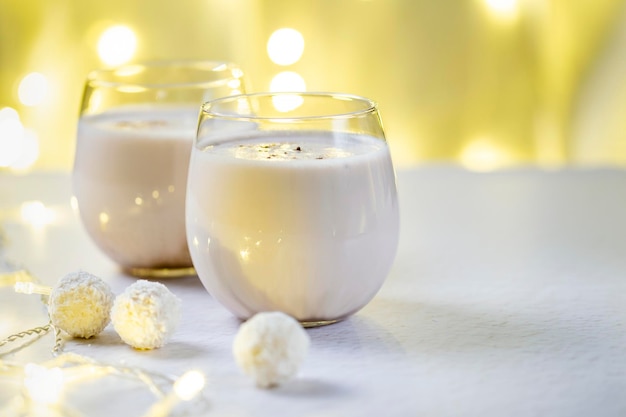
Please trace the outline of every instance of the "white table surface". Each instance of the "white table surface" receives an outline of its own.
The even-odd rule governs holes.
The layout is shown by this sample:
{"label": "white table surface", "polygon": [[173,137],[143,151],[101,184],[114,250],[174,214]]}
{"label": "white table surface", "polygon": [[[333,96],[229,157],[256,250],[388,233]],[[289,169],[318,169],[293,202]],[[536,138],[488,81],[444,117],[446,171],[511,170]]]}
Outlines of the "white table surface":
{"label": "white table surface", "polygon": [[[176,375],[193,368],[205,372],[208,383],[203,394],[211,405],[205,416],[509,416],[626,416],[626,170],[544,170],[524,169],[491,173],[472,173],[451,167],[425,167],[398,171],[402,221],[399,251],[388,280],[372,302],[350,319],[334,325],[308,330],[313,344],[297,378],[274,390],[259,389],[237,369],[230,350],[239,322],[209,296],[195,277],[165,281],[166,286],[183,300],[183,322],[169,344],[155,351],[137,351],[122,343],[110,325],[99,337],[88,341],[67,340],[64,351],[85,355],[97,360]],[[0,259],[24,265],[45,284],[52,285],[67,272],[84,269],[105,279],[117,294],[135,280],[120,273],[90,242],[71,207],[69,176],[64,173],[40,173],[18,176],[0,173],[0,223],[6,237]],[[0,287],[0,338],[48,321],[38,299]],[[20,350],[0,349],[0,360],[22,363],[49,360],[54,337],[49,334]],[[20,217],[20,204],[37,199],[54,211],[55,221],[39,230],[28,225]],[[128,402],[123,417],[144,414],[138,402]],[[100,405],[87,415],[104,415]],[[116,393],[101,393],[113,402]]]}

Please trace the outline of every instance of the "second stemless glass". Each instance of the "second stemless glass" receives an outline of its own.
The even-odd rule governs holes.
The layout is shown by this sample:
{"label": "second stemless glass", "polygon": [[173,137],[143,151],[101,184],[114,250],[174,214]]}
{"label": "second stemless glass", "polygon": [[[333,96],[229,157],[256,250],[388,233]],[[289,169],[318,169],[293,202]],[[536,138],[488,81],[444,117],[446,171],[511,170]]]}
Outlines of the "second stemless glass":
{"label": "second stemless glass", "polygon": [[76,152],[73,173],[73,189],[82,222],[87,232],[100,249],[127,272],[135,276],[160,277],[187,275],[194,272],[185,237],[184,212],[187,173],[190,154],[196,131],[200,106],[204,101],[244,92],[243,72],[232,63],[204,61],[160,61],[91,72],[86,82],[77,132]]}
{"label": "second stemless glass", "polygon": [[187,235],[192,258],[199,277],[208,291],[237,317],[245,319],[258,312],[276,310],[289,314],[307,326],[329,324],[355,313],[372,299],[386,279],[396,253],[399,229],[399,214],[394,170],[376,104],[368,99],[351,95],[330,93],[257,93],[213,100],[205,104],[200,116],[198,134],[192,153],[189,172],[186,211]]}

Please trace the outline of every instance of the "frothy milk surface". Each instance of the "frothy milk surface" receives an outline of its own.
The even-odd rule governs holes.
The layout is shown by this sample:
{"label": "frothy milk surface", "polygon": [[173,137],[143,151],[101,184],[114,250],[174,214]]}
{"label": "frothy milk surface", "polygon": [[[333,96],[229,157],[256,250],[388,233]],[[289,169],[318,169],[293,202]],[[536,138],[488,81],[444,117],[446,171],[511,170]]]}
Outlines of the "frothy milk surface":
{"label": "frothy milk surface", "polygon": [[294,138],[294,134],[287,133],[269,138],[264,137],[263,133],[257,133],[261,137],[243,139],[235,142],[229,141],[224,143],[206,146],[199,145],[206,152],[210,151],[214,155],[219,155],[238,159],[264,161],[311,160],[323,160],[361,155],[381,149],[385,144],[378,139],[367,137],[356,138],[344,135],[320,134],[311,133],[309,137],[298,139]]}
{"label": "frothy milk surface", "polygon": [[390,269],[397,247],[399,218],[394,174],[388,147],[384,141],[369,136],[338,134],[327,132],[287,132],[277,133],[248,132],[246,136],[207,146],[202,143],[192,153],[187,198],[187,233],[195,268],[208,291],[241,319],[260,311],[281,310],[303,321],[332,320],[350,315],[365,305],[378,291]]}
{"label": "frothy milk surface", "polygon": [[102,114],[82,117],[78,125],[76,153],[73,175],[73,189],[78,202],[80,215],[86,230],[100,248],[115,261],[124,267],[157,268],[171,268],[191,266],[191,261],[186,242],[184,222],[184,207],[188,166],[197,120],[197,109],[188,107],[166,108],[138,107],[114,110]]}

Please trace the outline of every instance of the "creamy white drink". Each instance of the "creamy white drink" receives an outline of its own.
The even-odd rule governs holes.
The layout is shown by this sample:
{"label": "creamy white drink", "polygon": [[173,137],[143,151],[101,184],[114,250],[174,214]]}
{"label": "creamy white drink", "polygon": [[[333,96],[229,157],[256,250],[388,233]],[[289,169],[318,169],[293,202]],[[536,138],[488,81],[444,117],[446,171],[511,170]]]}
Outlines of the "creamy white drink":
{"label": "creamy white drink", "polygon": [[388,148],[384,141],[369,136],[328,132],[272,132],[248,131],[223,143],[204,146],[201,140],[192,153],[187,195],[187,236],[195,268],[204,285],[211,294],[237,316],[244,319],[260,311],[280,310],[304,322],[335,320],[348,316],[363,307],[376,294],[389,272],[397,248],[399,219],[394,173]]}
{"label": "creamy white drink", "polygon": [[75,162],[73,174],[73,188],[82,221],[88,233],[99,247],[112,259],[125,268],[171,268],[192,267],[186,241],[184,219],[184,210],[187,172],[197,121],[197,109],[189,107],[169,108],[145,107],[134,107],[108,111],[101,114],[82,117],[79,122]]}

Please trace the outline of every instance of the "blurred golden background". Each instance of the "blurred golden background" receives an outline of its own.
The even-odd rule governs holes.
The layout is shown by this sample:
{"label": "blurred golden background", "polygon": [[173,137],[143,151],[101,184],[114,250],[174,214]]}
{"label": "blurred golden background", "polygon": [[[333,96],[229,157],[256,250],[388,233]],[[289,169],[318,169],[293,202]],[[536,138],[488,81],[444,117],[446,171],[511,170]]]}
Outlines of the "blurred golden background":
{"label": "blurred golden background", "polygon": [[201,59],[233,61],[245,70],[255,91],[296,89],[338,91],[367,96],[378,101],[396,166],[428,163],[458,163],[475,170],[487,170],[523,164],[557,167],[565,164],[626,165],[626,8],[624,0],[136,0],[111,0],[104,2],[80,0],[0,0],[0,171],[21,172],[32,170],[70,170],[73,162],[76,124],[84,79],[90,70],[130,62],[160,59]]}

